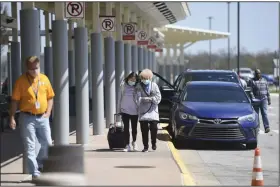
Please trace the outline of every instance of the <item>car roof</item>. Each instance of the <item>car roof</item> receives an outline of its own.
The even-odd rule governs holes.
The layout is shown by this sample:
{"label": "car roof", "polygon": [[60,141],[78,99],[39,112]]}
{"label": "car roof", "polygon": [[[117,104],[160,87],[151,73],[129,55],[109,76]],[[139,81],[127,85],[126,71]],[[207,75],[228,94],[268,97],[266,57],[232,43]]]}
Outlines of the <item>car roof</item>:
{"label": "car roof", "polygon": [[240,85],[236,83],[232,82],[228,82],[216,81],[191,81],[187,83],[187,86],[211,86],[209,87],[214,86],[218,86],[233,87],[240,87]]}
{"label": "car roof", "polygon": [[212,70],[208,69],[198,70],[194,70],[188,69],[183,73],[234,73],[234,71],[230,70]]}

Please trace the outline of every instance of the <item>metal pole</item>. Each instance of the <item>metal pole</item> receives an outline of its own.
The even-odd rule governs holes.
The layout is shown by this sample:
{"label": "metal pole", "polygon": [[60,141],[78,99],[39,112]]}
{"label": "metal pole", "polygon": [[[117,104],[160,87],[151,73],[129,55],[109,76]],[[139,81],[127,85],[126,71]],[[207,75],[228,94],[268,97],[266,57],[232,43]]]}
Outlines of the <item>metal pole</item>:
{"label": "metal pole", "polygon": [[[210,70],[212,68],[212,64],[211,59],[212,61],[211,56],[211,49],[212,51],[211,38],[209,41],[209,64]],[[212,28],[212,21],[213,17],[211,16],[208,17],[209,21],[209,30],[213,29]]]}
{"label": "metal pole", "polygon": [[[228,11],[228,34],[230,31],[230,2],[227,2],[228,7],[227,5]],[[228,68],[230,71],[230,37],[228,37]]]}
{"label": "metal pole", "polygon": [[240,62],[240,4],[241,3],[237,2],[237,72],[239,76]]}

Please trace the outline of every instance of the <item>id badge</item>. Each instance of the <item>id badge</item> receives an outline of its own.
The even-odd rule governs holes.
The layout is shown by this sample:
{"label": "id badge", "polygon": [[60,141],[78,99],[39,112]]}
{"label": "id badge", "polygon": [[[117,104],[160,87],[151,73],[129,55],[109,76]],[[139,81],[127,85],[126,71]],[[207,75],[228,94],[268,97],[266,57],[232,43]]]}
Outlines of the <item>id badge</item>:
{"label": "id badge", "polygon": [[35,108],[38,109],[40,108],[40,104],[37,100],[35,103]]}

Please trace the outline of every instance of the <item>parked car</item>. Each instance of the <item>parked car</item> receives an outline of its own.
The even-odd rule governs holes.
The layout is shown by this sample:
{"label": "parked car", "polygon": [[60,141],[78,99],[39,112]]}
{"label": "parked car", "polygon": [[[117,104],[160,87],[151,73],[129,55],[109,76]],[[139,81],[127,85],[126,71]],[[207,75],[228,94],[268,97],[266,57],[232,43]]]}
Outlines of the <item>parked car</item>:
{"label": "parked car", "polygon": [[[238,84],[231,82],[194,81],[187,83],[179,97],[173,98],[174,104],[171,108],[170,120],[169,125],[171,128],[171,133],[175,146],[178,146],[188,140],[197,140],[210,141],[244,143],[247,149],[256,149],[258,142],[259,123],[257,114],[253,108],[250,100],[242,87]],[[258,103],[261,101],[256,99],[253,103]]]}
{"label": "parked car", "polygon": [[[250,68],[239,68],[239,76],[243,77],[247,77],[252,79],[254,77],[254,73],[252,69]],[[237,73],[237,68],[236,71]]]}
{"label": "parked car", "polygon": [[[175,81],[173,85],[166,80],[160,75],[156,73],[154,73],[154,81],[156,81],[160,88],[160,89],[162,96],[162,100],[160,104],[159,105],[159,111],[160,121],[163,122],[167,123],[169,122],[170,110],[172,106],[172,99],[170,99],[174,96],[178,96],[185,87],[188,82],[193,81],[210,81],[229,82],[233,82],[242,85],[242,84],[236,72],[228,70],[190,70],[188,69],[181,73]],[[246,90],[247,94],[250,95],[250,90]]]}
{"label": "parked car", "polygon": [[275,78],[274,78],[272,74],[272,76],[267,74],[262,74],[262,77],[267,81],[268,85],[274,85],[275,83]]}

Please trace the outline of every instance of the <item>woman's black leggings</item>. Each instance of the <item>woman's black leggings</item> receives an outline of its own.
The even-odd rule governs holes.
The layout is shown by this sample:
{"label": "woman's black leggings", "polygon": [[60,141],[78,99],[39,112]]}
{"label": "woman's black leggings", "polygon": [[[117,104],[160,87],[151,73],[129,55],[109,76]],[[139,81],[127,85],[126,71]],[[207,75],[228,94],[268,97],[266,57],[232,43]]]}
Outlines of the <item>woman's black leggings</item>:
{"label": "woman's black leggings", "polygon": [[125,145],[128,145],[130,141],[130,136],[129,125],[129,121],[131,121],[132,135],[133,141],[136,141],[137,135],[137,127],[138,119],[138,115],[131,115],[123,113],[122,114],[122,119],[124,126]]}

